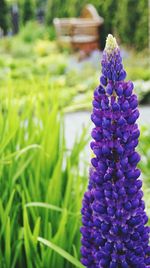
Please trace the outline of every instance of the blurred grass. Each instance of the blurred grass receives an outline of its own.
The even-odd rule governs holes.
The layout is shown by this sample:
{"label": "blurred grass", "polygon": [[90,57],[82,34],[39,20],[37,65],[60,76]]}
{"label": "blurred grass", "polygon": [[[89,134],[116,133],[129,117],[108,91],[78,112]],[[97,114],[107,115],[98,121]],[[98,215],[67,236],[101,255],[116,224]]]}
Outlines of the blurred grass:
{"label": "blurred grass", "polygon": [[[83,62],[82,68],[76,58],[72,56],[68,50],[61,51],[57,46],[56,42],[49,39],[50,36],[49,29],[34,22],[29,22],[22,30],[18,36],[10,37],[0,40],[0,84],[1,90],[0,94],[5,97],[5,92],[8,80],[11,81],[16,98],[21,99],[19,97],[28,98],[29,93],[34,94],[43,100],[43,88],[46,86],[54,88],[57,93],[59,90],[59,109],[69,107],[70,110],[89,109],[91,104],[91,98],[93,90],[99,83],[98,78],[100,74],[100,65],[98,69],[90,62]],[[140,84],[136,90],[139,96],[139,100],[147,101],[147,94],[150,94],[150,87],[148,83],[145,91],[145,85],[144,81],[150,81],[150,74],[148,56],[148,52],[146,51],[137,54],[135,51],[128,51],[122,48],[124,65],[128,75],[127,78],[134,81],[141,80]],[[72,67],[75,63],[75,68]]]}

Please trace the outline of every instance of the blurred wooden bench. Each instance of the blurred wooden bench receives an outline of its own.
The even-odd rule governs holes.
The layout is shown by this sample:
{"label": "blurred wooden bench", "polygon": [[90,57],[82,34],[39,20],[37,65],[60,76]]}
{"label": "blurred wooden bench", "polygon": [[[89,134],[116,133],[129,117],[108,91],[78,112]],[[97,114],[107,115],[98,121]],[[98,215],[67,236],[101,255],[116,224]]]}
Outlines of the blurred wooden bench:
{"label": "blurred wooden bench", "polygon": [[100,26],[103,24],[104,20],[102,17],[101,18],[97,12],[97,11],[93,5],[89,4],[82,10],[80,18],[55,18],[53,22],[54,24],[57,36],[57,40],[60,45],[63,46],[66,44],[70,44],[74,50],[78,49],[86,51],[84,52],[89,52],[100,47]]}

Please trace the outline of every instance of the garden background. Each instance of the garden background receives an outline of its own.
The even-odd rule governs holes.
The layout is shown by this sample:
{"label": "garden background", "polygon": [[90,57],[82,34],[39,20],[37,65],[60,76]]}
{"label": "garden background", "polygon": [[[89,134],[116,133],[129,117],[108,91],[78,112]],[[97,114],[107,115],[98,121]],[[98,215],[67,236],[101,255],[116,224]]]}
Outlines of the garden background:
{"label": "garden background", "polygon": [[[140,167],[142,171],[143,187],[147,213],[150,217],[150,109],[150,61],[149,26],[150,8],[149,1],[145,0],[138,1],[134,0],[105,0],[82,1],[76,0],[28,0],[8,1],[0,0],[0,7],[0,139],[0,268],[48,268],[61,268],[82,267],[78,260],[80,259],[80,234],[79,229],[81,224],[80,213],[82,197],[87,185],[90,153],[89,145],[91,128],[90,117],[93,90],[99,84],[101,51],[96,50],[82,59],[80,51],[74,52],[68,47],[58,47],[53,21],[54,17],[78,17],[83,7],[88,3],[93,4],[96,8],[100,16],[104,17],[104,24],[101,30],[101,48],[103,48],[107,33],[113,33],[121,45],[121,50],[128,79],[134,81],[135,89],[139,99],[141,116],[139,122],[141,133],[138,149],[142,156]],[[14,6],[17,7],[18,17],[18,33],[13,35],[14,29],[12,23],[12,11]]]}

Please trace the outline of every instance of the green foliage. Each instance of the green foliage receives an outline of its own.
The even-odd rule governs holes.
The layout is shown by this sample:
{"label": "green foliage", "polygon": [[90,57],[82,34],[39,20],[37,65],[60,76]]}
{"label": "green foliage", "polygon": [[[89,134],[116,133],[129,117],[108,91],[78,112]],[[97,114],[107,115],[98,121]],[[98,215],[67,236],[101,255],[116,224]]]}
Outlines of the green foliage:
{"label": "green foliage", "polygon": [[45,19],[47,24],[48,24],[52,23],[53,19],[53,18],[58,17],[64,17],[79,16],[80,13],[82,8],[86,2],[86,0],[81,1],[75,0],[70,1],[68,0],[60,1],[62,0],[47,0],[46,11],[46,15]]}
{"label": "green foliage", "polygon": [[150,132],[150,128],[145,126],[144,125],[141,129],[141,133],[139,145],[139,149],[142,156],[141,162],[140,163],[140,167],[143,173],[143,175],[145,186],[146,184],[149,192],[150,189],[150,181],[149,177],[150,161]]}
{"label": "green foliage", "polygon": [[139,13],[138,18],[137,26],[136,30],[134,43],[135,43],[137,49],[141,49],[145,47],[148,47],[148,35],[149,37],[148,28],[148,10],[148,1],[146,0],[141,0],[143,1],[138,1],[138,7],[137,5],[138,15]]}
{"label": "green foliage", "polygon": [[128,44],[134,44],[134,38],[135,32],[137,25],[138,14],[137,13],[137,2],[134,0],[123,0],[118,2],[117,13],[116,12],[115,23],[116,31],[117,31],[122,41]]}
{"label": "green foliage", "polygon": [[98,5],[97,3],[98,2],[93,0],[92,3],[95,4],[99,12],[99,14],[103,16],[105,21],[104,24],[104,29],[102,37],[104,43],[107,34],[110,33],[115,32],[116,35],[120,38],[121,42],[135,47],[140,50],[144,48],[148,47],[148,1],[146,0],[137,1],[133,0],[124,0],[120,1],[114,0],[116,1],[108,0],[104,1],[100,0]]}
{"label": "green foliage", "polygon": [[28,21],[33,19],[35,15],[35,8],[33,0],[24,0],[23,4],[22,5],[22,20],[24,24]]}
{"label": "green foliage", "polygon": [[148,1],[146,0],[139,1],[131,0],[121,0],[123,1],[118,1],[118,6],[117,11],[115,17],[115,25],[116,31],[123,42],[130,45],[134,45],[136,48],[141,49],[148,47]]}
{"label": "green foliage", "polygon": [[93,0],[92,3],[94,4],[98,11],[99,15],[103,17],[104,19],[104,24],[101,30],[101,38],[102,46],[103,48],[105,44],[106,36],[109,34],[107,33],[112,33],[114,29],[115,20],[116,12],[118,1],[116,0],[111,1],[113,0],[102,1],[104,0],[97,1]]}
{"label": "green foliage", "polygon": [[[99,75],[99,71],[95,65],[93,66],[93,61],[89,62],[86,61],[77,63],[76,59],[66,51],[60,51],[54,41],[48,41],[49,34],[48,29],[42,25],[35,22],[28,22],[25,27],[23,27],[19,35],[12,38],[7,38],[0,40],[0,86],[1,88],[0,95],[5,97],[5,89],[7,86],[7,81],[11,76],[13,90],[16,98],[20,100],[21,97],[28,98],[28,92],[32,92],[37,95],[42,99],[44,98],[43,93],[43,88],[46,87],[50,90],[52,86],[57,94],[59,91],[59,108],[69,111],[85,109],[91,109],[91,101],[93,88],[95,88],[99,82],[98,79]],[[143,82],[150,80],[149,64],[148,59],[147,52],[137,53],[130,51],[124,59],[125,68],[127,72],[127,80],[145,80],[134,87],[138,94],[140,102],[144,100],[150,91],[150,86],[148,89],[148,82]],[[33,32],[32,35],[29,33]]]}
{"label": "green foliage", "polygon": [[131,67],[132,68],[128,67],[127,69],[127,73],[129,73],[129,78],[134,81],[137,80],[141,79],[142,80],[146,81],[150,80],[150,69],[146,69],[142,67],[133,67],[135,68]]}
{"label": "green foliage", "polygon": [[[20,103],[14,97],[11,84],[9,84],[5,96],[5,100],[0,99],[1,106],[0,113],[0,138],[1,142],[0,151],[1,166],[0,171],[1,182],[0,195],[0,250],[1,268],[33,268],[60,267],[64,268],[77,267],[82,267],[78,260],[79,258],[80,236],[79,230],[80,222],[80,209],[83,192],[86,186],[87,181],[84,175],[79,174],[79,156],[84,147],[87,142],[85,135],[86,131],[84,133],[81,140],[76,141],[71,152],[67,151],[63,132],[63,119],[57,108],[56,93],[47,89],[44,92],[44,100],[42,101],[31,92],[28,100],[25,100]],[[51,103],[53,102],[55,95],[55,105],[49,105],[48,94],[52,98]]]}
{"label": "green foliage", "polygon": [[3,31],[5,35],[6,34],[8,29],[8,24],[7,17],[8,13],[7,4],[5,0],[1,0],[0,3],[0,27]]}
{"label": "green foliage", "polygon": [[46,30],[44,25],[39,25],[39,23],[35,21],[29,21],[29,23],[28,21],[24,27],[23,26],[19,37],[22,41],[29,43],[32,43],[39,39],[46,39],[44,38],[48,36],[47,28]]}
{"label": "green foliage", "polygon": [[144,198],[146,203],[146,207],[149,219],[149,225],[150,223],[150,180],[149,176],[150,172],[150,127],[143,126],[141,129],[141,133],[140,140],[138,148],[140,152],[142,157],[141,158],[140,165],[139,165],[142,172],[143,186],[144,194]]}

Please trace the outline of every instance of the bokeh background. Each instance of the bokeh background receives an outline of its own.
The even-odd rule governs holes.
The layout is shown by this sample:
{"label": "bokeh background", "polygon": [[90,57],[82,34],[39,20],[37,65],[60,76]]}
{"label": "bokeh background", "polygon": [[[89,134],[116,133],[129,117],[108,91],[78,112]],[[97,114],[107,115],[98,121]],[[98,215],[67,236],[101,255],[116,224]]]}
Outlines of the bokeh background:
{"label": "bokeh background", "polygon": [[[146,0],[104,0],[83,1],[75,0],[21,0],[15,1],[7,0],[0,0],[0,7],[0,268],[48,268],[61,268],[82,267],[79,261],[80,257],[80,233],[79,229],[81,224],[80,213],[82,196],[87,186],[90,154],[89,142],[92,125],[90,121],[91,106],[93,90],[99,83],[99,77],[101,72],[100,63],[107,34],[113,33],[119,43],[128,80],[133,80],[135,87],[135,91],[138,96],[140,114],[139,125],[141,133],[138,150],[141,154],[141,161],[140,166],[142,173],[143,187],[147,213],[150,217],[150,79],[150,1]],[[71,39],[67,42],[60,42],[56,26],[54,27],[53,20],[65,18],[68,26],[72,23],[80,26],[79,36],[82,41],[82,27],[89,29],[88,22],[80,20],[81,15],[87,4],[92,4],[104,22],[98,29],[98,47],[89,45],[82,47],[74,47]],[[63,33],[65,37],[69,34]]]}

